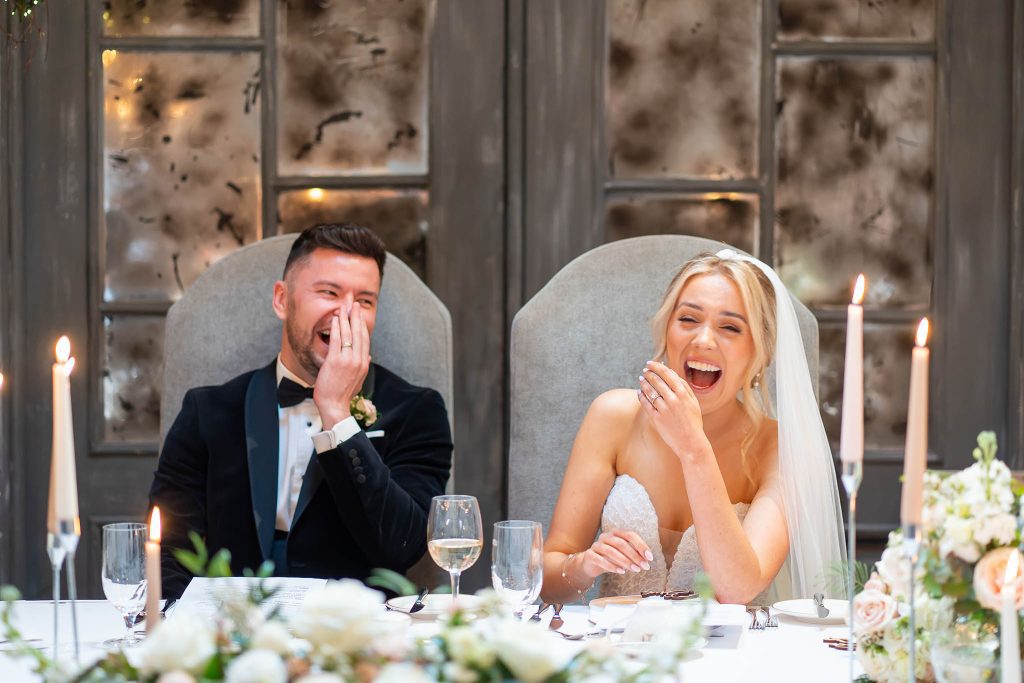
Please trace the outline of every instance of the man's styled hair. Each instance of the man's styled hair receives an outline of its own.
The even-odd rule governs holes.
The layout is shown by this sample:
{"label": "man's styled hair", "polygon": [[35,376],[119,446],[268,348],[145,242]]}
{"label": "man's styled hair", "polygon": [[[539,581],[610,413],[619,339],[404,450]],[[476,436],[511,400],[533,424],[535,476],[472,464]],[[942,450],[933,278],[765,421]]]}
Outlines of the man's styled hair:
{"label": "man's styled hair", "polygon": [[319,248],[330,249],[358,256],[370,258],[376,261],[381,278],[383,278],[383,271],[386,258],[386,249],[383,242],[374,231],[369,228],[349,223],[338,224],[334,223],[315,224],[304,230],[294,242],[285,264],[283,277],[286,278],[293,266],[305,262],[313,251]]}

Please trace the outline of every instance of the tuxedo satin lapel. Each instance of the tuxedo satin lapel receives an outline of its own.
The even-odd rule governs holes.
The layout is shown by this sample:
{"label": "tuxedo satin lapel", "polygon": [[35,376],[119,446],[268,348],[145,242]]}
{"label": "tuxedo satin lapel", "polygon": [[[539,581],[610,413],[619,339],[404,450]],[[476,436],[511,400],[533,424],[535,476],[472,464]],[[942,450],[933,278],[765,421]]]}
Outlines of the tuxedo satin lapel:
{"label": "tuxedo satin lapel", "polygon": [[275,364],[271,364],[253,375],[246,392],[245,403],[245,420],[246,442],[253,510],[260,546],[264,560],[271,557],[276,515],[279,450],[279,423],[277,411]]}
{"label": "tuxedo satin lapel", "polygon": [[323,479],[323,472],[318,460],[318,456],[315,450],[309,461],[303,480],[292,521],[292,528],[294,528],[316,491]]}
{"label": "tuxedo satin lapel", "polygon": [[375,387],[375,365],[370,362],[367,373],[360,391],[367,399],[372,400]]}

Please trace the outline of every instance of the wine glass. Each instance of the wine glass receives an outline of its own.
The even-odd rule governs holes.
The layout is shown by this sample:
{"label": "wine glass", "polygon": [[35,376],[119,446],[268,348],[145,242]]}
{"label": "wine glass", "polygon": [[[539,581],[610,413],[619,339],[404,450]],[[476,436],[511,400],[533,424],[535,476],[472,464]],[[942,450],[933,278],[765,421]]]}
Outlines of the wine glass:
{"label": "wine glass", "polygon": [[459,593],[459,581],[461,573],[473,565],[480,556],[482,549],[482,525],[478,502],[475,497],[464,495],[444,495],[433,498],[427,526],[428,550],[435,563],[450,574],[451,582],[452,601],[457,600]]}
{"label": "wine glass", "polygon": [[492,563],[491,568],[492,584],[495,590],[502,598],[515,605],[515,616],[520,619],[524,608],[535,601],[541,590],[543,578],[543,542],[541,525],[537,522],[521,520],[510,520],[495,523],[492,545]]}
{"label": "wine glass", "polygon": [[145,606],[147,587],[145,567],[145,544],[147,533],[147,525],[140,523],[116,523],[103,526],[102,588],[107,599],[120,613],[125,622],[126,632],[124,637],[106,640],[103,644],[108,647],[133,646],[140,642],[134,631],[136,618]]}

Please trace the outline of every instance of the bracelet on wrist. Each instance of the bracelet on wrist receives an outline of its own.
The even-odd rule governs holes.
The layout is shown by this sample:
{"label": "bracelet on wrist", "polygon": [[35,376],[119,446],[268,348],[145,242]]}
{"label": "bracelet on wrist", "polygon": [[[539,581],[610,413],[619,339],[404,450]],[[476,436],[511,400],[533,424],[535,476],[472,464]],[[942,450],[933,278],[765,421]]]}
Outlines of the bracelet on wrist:
{"label": "bracelet on wrist", "polygon": [[563,561],[561,572],[561,575],[566,584],[572,589],[576,591],[579,600],[583,601],[585,592],[593,586],[593,580],[586,588],[582,589],[574,585],[568,574],[568,565],[570,561],[576,557],[579,553],[575,552],[567,555]]}

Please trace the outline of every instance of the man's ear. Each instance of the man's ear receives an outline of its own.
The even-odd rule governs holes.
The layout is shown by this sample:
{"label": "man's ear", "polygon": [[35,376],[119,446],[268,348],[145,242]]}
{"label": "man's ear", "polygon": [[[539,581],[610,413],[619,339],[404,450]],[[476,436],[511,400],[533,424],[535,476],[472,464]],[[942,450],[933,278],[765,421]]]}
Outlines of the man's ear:
{"label": "man's ear", "polygon": [[284,280],[279,280],[274,285],[272,305],[275,313],[280,320],[285,320],[287,312],[287,301],[288,297],[287,284]]}

